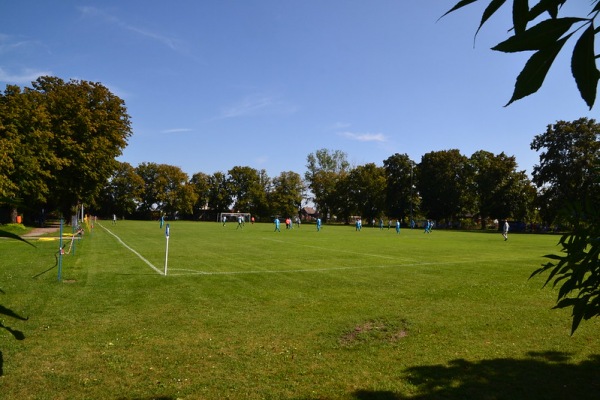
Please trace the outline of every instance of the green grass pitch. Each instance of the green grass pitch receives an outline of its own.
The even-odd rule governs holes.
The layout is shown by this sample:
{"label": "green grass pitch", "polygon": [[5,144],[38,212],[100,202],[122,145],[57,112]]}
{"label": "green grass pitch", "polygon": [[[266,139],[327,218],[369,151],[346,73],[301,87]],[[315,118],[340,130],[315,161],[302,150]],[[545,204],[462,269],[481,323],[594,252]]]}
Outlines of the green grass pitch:
{"label": "green grass pitch", "polygon": [[[57,278],[56,258],[57,241],[35,241],[36,248],[10,240],[0,240],[0,304],[28,321],[0,314],[0,341],[1,361],[0,397],[42,399],[336,399],[593,398],[599,389],[600,343],[597,336],[600,320],[585,321],[574,336],[570,336],[570,311],[553,309],[557,290],[542,288],[543,278],[528,279],[530,273],[546,260],[541,256],[559,251],[557,235],[510,234],[506,243],[499,233],[409,230],[364,227],[359,233],[351,226],[326,226],[319,232],[309,224],[275,233],[273,224],[247,224],[239,230],[236,223],[170,221],[168,272],[164,277],[166,237],[158,222],[124,221],[99,221],[63,260],[61,283]],[[22,332],[24,340],[17,340],[11,332]]]}

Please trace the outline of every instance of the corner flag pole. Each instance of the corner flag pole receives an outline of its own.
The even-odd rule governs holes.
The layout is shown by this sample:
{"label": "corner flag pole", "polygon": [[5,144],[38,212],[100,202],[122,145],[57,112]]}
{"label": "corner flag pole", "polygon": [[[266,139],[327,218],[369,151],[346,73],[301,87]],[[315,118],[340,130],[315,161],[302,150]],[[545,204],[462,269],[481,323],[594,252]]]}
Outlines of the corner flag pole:
{"label": "corner flag pole", "polygon": [[62,262],[63,248],[62,244],[63,232],[63,221],[64,221],[61,217],[60,221],[59,238],[58,263],[58,281],[60,282],[62,278]]}
{"label": "corner flag pole", "polygon": [[164,273],[165,277],[167,275],[168,255],[169,244],[170,228],[169,224],[167,222],[166,227],[165,233],[166,239],[166,249],[165,256]]}

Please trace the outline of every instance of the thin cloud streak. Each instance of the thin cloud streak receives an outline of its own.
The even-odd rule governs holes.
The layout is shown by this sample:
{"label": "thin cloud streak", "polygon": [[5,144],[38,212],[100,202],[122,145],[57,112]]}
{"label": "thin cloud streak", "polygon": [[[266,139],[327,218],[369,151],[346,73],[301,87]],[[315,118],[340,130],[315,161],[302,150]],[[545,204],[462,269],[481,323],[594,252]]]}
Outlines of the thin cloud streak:
{"label": "thin cloud streak", "polygon": [[380,133],[356,133],[347,131],[339,133],[339,135],[347,138],[353,140],[363,142],[386,142],[387,140],[386,136]]}
{"label": "thin cloud streak", "polygon": [[39,42],[35,41],[31,41],[25,40],[11,42],[12,38],[8,35],[0,34],[0,54],[8,53],[29,47],[39,46]]}
{"label": "thin cloud streak", "polygon": [[159,42],[175,51],[177,50],[177,45],[176,47],[177,40],[151,31],[127,24],[118,18],[95,7],[89,6],[82,7],[77,7],[84,16],[99,17],[109,23],[116,25],[121,28],[128,30],[137,34]]}
{"label": "thin cloud streak", "polygon": [[332,129],[335,130],[346,129],[350,127],[352,125],[349,123],[341,122],[337,122],[333,124]]}
{"label": "thin cloud streak", "polygon": [[222,109],[217,119],[225,119],[270,114],[268,115],[279,114],[290,114],[296,111],[295,107],[287,105],[270,96],[262,95],[250,95],[241,100],[240,102],[229,107]]}
{"label": "thin cloud streak", "polygon": [[180,133],[191,132],[192,130],[193,129],[185,128],[175,128],[173,129],[169,129],[161,131],[161,133],[169,134],[174,133]]}
{"label": "thin cloud streak", "polygon": [[48,76],[52,75],[52,72],[48,71],[33,70],[28,68],[23,70],[20,74],[11,74],[6,71],[0,66],[0,81],[15,84],[28,84],[34,81],[41,76]]}

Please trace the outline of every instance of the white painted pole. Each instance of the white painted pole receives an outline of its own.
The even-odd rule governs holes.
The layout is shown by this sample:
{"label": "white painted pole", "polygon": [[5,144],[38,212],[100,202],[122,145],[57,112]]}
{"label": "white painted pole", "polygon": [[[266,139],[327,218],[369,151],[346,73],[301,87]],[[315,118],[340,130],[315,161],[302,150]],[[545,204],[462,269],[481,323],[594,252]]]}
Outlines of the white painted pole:
{"label": "white painted pole", "polygon": [[167,223],[165,232],[166,238],[166,246],[165,257],[164,272],[164,276],[168,275],[167,274],[168,258],[169,241],[170,231],[169,223],[168,225]]}

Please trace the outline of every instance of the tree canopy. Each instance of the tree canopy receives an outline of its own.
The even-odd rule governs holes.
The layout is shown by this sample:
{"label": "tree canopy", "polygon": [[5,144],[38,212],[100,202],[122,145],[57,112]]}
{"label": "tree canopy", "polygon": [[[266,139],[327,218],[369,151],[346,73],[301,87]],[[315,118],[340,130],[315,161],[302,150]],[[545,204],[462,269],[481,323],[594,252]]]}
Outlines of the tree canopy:
{"label": "tree canopy", "polygon": [[18,87],[9,85],[0,97],[0,146],[6,151],[0,172],[5,183],[0,184],[1,196],[24,199],[33,208],[47,203],[50,208],[56,208],[66,215],[70,214],[72,207],[82,202],[92,203],[97,199],[100,192],[117,166],[116,158],[121,154],[131,134],[130,121],[123,101],[99,83],[73,80],[66,82],[59,78],[44,76],[33,82],[32,87],[22,90]]}
{"label": "tree canopy", "polygon": [[344,177],[348,172],[350,166],[348,162],[346,153],[339,150],[318,149],[315,153],[308,154],[307,159],[305,179],[313,195],[312,199],[322,215],[323,220],[326,221],[330,213],[335,211],[341,205],[339,200],[341,197],[336,195],[335,189],[338,181]]}
{"label": "tree canopy", "polygon": [[412,219],[414,213],[418,208],[420,204],[420,199],[414,185],[416,183],[415,170],[416,163],[406,154],[399,154],[397,153],[384,160],[383,165],[385,170],[386,182],[386,195],[385,199],[386,205],[386,211],[388,215],[403,218],[407,215]]}
{"label": "tree canopy", "polygon": [[430,152],[423,156],[418,166],[418,181],[417,186],[422,198],[422,210],[431,218],[435,220],[445,219],[450,220],[456,219],[460,215],[464,214],[464,197],[467,193],[463,188],[463,182],[467,182],[467,157],[461,154],[457,148],[449,150]]}
{"label": "tree canopy", "polygon": [[545,204],[545,220],[553,221],[560,216],[560,210],[566,204],[575,202],[581,204],[587,199],[596,204],[600,204],[600,187],[596,182],[598,178],[597,170],[600,157],[600,125],[593,119],[582,118],[572,122],[558,121],[554,124],[548,125],[545,132],[535,136],[531,144],[531,149],[540,152],[540,163],[534,166],[532,175],[533,181],[540,189],[539,204]]}

